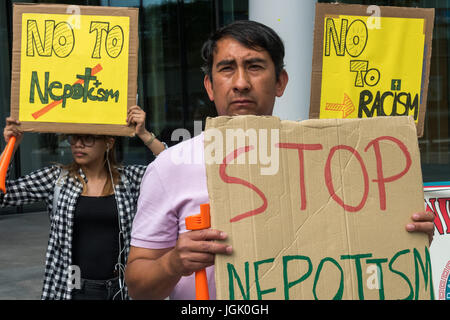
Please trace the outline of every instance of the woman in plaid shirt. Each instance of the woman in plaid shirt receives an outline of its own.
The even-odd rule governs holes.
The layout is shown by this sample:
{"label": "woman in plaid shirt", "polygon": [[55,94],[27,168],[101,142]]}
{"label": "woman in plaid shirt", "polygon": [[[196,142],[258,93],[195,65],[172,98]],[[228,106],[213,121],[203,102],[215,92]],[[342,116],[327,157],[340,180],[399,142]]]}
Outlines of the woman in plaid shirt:
{"label": "woman in plaid shirt", "polygon": [[[140,165],[121,166],[116,163],[114,151],[114,137],[90,135],[68,135],[74,162],[66,166],[54,165],[43,168],[15,180],[6,180],[6,194],[0,194],[0,206],[15,206],[45,200],[50,218],[50,231],[46,257],[42,299],[127,299],[128,295],[123,279],[124,266],[128,255],[132,221],[135,215],[141,180],[147,167]],[[136,134],[155,155],[163,151],[167,146],[156,139],[153,133],[149,133],[145,128],[145,112],[138,106],[134,106],[129,109],[127,120],[129,125],[134,124]],[[4,138],[7,143],[11,136],[17,136],[16,149],[24,136],[18,127],[19,121],[7,117]],[[54,201],[56,183],[61,187]]]}

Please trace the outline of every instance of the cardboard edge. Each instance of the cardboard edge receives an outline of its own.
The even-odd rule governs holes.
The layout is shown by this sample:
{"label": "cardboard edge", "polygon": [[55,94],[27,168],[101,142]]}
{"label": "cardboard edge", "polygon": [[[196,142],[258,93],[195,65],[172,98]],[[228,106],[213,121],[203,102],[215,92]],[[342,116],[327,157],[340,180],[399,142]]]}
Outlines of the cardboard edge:
{"label": "cardboard edge", "polygon": [[[421,101],[420,105],[418,126],[417,128],[418,134],[418,138],[423,137],[424,131],[426,111],[428,96],[429,78],[431,65],[432,51],[432,38],[434,29],[435,17],[435,8],[431,8],[426,11],[425,26],[424,25],[425,41],[425,50],[423,60],[424,61],[423,66],[422,75],[423,73],[423,82],[421,86]],[[419,120],[423,119],[423,121]]]}
{"label": "cardboard edge", "polygon": [[134,128],[126,126],[119,125],[101,124],[80,124],[69,126],[61,126],[61,123],[28,122],[21,122],[21,129],[25,132],[55,133],[72,134],[97,134],[101,135],[122,136],[127,136],[131,137],[135,136],[135,132]]}

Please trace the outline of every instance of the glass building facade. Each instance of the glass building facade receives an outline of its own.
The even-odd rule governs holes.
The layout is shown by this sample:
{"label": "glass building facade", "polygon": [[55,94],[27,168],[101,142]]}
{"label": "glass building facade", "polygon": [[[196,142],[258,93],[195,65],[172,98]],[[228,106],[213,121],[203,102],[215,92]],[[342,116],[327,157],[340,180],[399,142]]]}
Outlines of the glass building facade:
{"label": "glass building facade", "polygon": [[[62,0],[52,1],[6,1],[1,2],[0,15],[0,64],[3,77],[0,78],[0,119],[4,128],[4,120],[10,113],[11,50],[12,40],[12,7],[14,3],[24,2],[126,7],[139,7],[138,103],[147,114],[146,127],[170,146],[178,142],[170,140],[174,129],[183,128],[194,134],[194,120],[203,120],[216,113],[214,107],[210,102],[203,87],[203,74],[201,70],[202,61],[200,55],[202,45],[212,31],[218,27],[235,20],[248,19],[248,5],[247,1],[231,0],[103,0],[66,1]],[[72,158],[69,144],[59,135],[47,133],[26,133],[22,142],[14,157],[10,176],[14,178],[53,163],[70,163]],[[119,138],[116,146],[119,160],[125,164],[147,164],[155,158],[138,137],[133,138]],[[44,203],[14,208],[0,208],[0,214],[45,210]],[[5,148],[5,142],[1,139],[1,149]]]}
{"label": "glass building facade", "polygon": [[[10,113],[11,50],[12,40],[12,5],[19,2],[52,3],[83,5],[133,7],[139,8],[139,59],[138,82],[138,103],[147,113],[147,128],[170,146],[178,142],[171,139],[172,132],[179,128],[185,128],[194,134],[194,121],[215,115],[215,109],[209,100],[203,87],[203,75],[201,68],[200,50],[203,42],[214,29],[230,22],[249,18],[249,2],[258,3],[253,0],[139,0],[29,1],[19,1],[8,0],[0,2],[0,68],[2,75],[0,79],[0,121],[4,124],[4,120]],[[419,139],[424,182],[435,181],[450,181],[449,86],[450,62],[449,58],[450,46],[450,1],[442,0],[419,0],[415,1],[399,0],[358,0],[356,1],[338,1],[343,3],[419,7],[435,7],[435,17],[431,67],[424,136]],[[67,163],[71,161],[70,145],[58,135],[41,133],[27,133],[14,159],[10,175],[14,178],[53,163]],[[137,137],[135,138],[119,138],[117,143],[119,159],[126,164],[147,164],[153,160],[153,156]],[[45,210],[44,203],[20,207],[0,209],[0,214]],[[0,147],[5,148],[5,142],[1,138]]]}

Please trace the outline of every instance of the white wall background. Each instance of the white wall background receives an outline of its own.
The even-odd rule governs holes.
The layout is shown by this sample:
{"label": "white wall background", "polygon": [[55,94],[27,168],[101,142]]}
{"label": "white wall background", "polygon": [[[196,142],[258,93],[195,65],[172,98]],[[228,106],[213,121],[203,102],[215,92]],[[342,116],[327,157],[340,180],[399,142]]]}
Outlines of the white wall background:
{"label": "white wall background", "polygon": [[249,19],[263,23],[275,30],[284,41],[286,53],[285,56],[285,63],[289,78],[288,85],[283,96],[277,99],[275,106],[273,115],[280,117],[283,120],[303,120],[309,118],[310,86],[311,78],[315,8],[316,0],[249,0]]}

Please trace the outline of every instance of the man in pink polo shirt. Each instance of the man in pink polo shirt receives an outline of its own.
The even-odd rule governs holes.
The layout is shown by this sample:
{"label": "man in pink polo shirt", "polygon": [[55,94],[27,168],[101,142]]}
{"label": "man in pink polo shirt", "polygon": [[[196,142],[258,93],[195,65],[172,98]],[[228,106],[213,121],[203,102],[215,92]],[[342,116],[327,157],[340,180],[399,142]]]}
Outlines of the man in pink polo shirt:
{"label": "man in pink polo shirt", "polygon": [[[215,300],[215,288],[213,267],[215,254],[232,254],[232,248],[221,242],[228,236],[219,230],[185,231],[185,217],[199,213],[200,204],[209,202],[206,180],[206,171],[203,158],[203,133],[190,140],[182,142],[160,154],[148,167],[142,182],[137,212],[133,225],[131,245],[126,272],[126,282],[132,299],[163,299],[169,296],[172,299],[195,299],[195,283],[193,273],[203,268],[207,268],[210,298]],[[238,21],[216,31],[205,43],[202,50],[202,56],[205,61],[204,72],[204,85],[210,99],[214,102],[218,115],[272,115],[275,99],[282,96],[288,81],[288,75],[284,67],[284,46],[282,41],[274,31],[266,26],[252,21]],[[409,231],[419,231],[432,235],[434,230],[433,214],[424,212],[413,215],[412,220],[405,228]]]}

